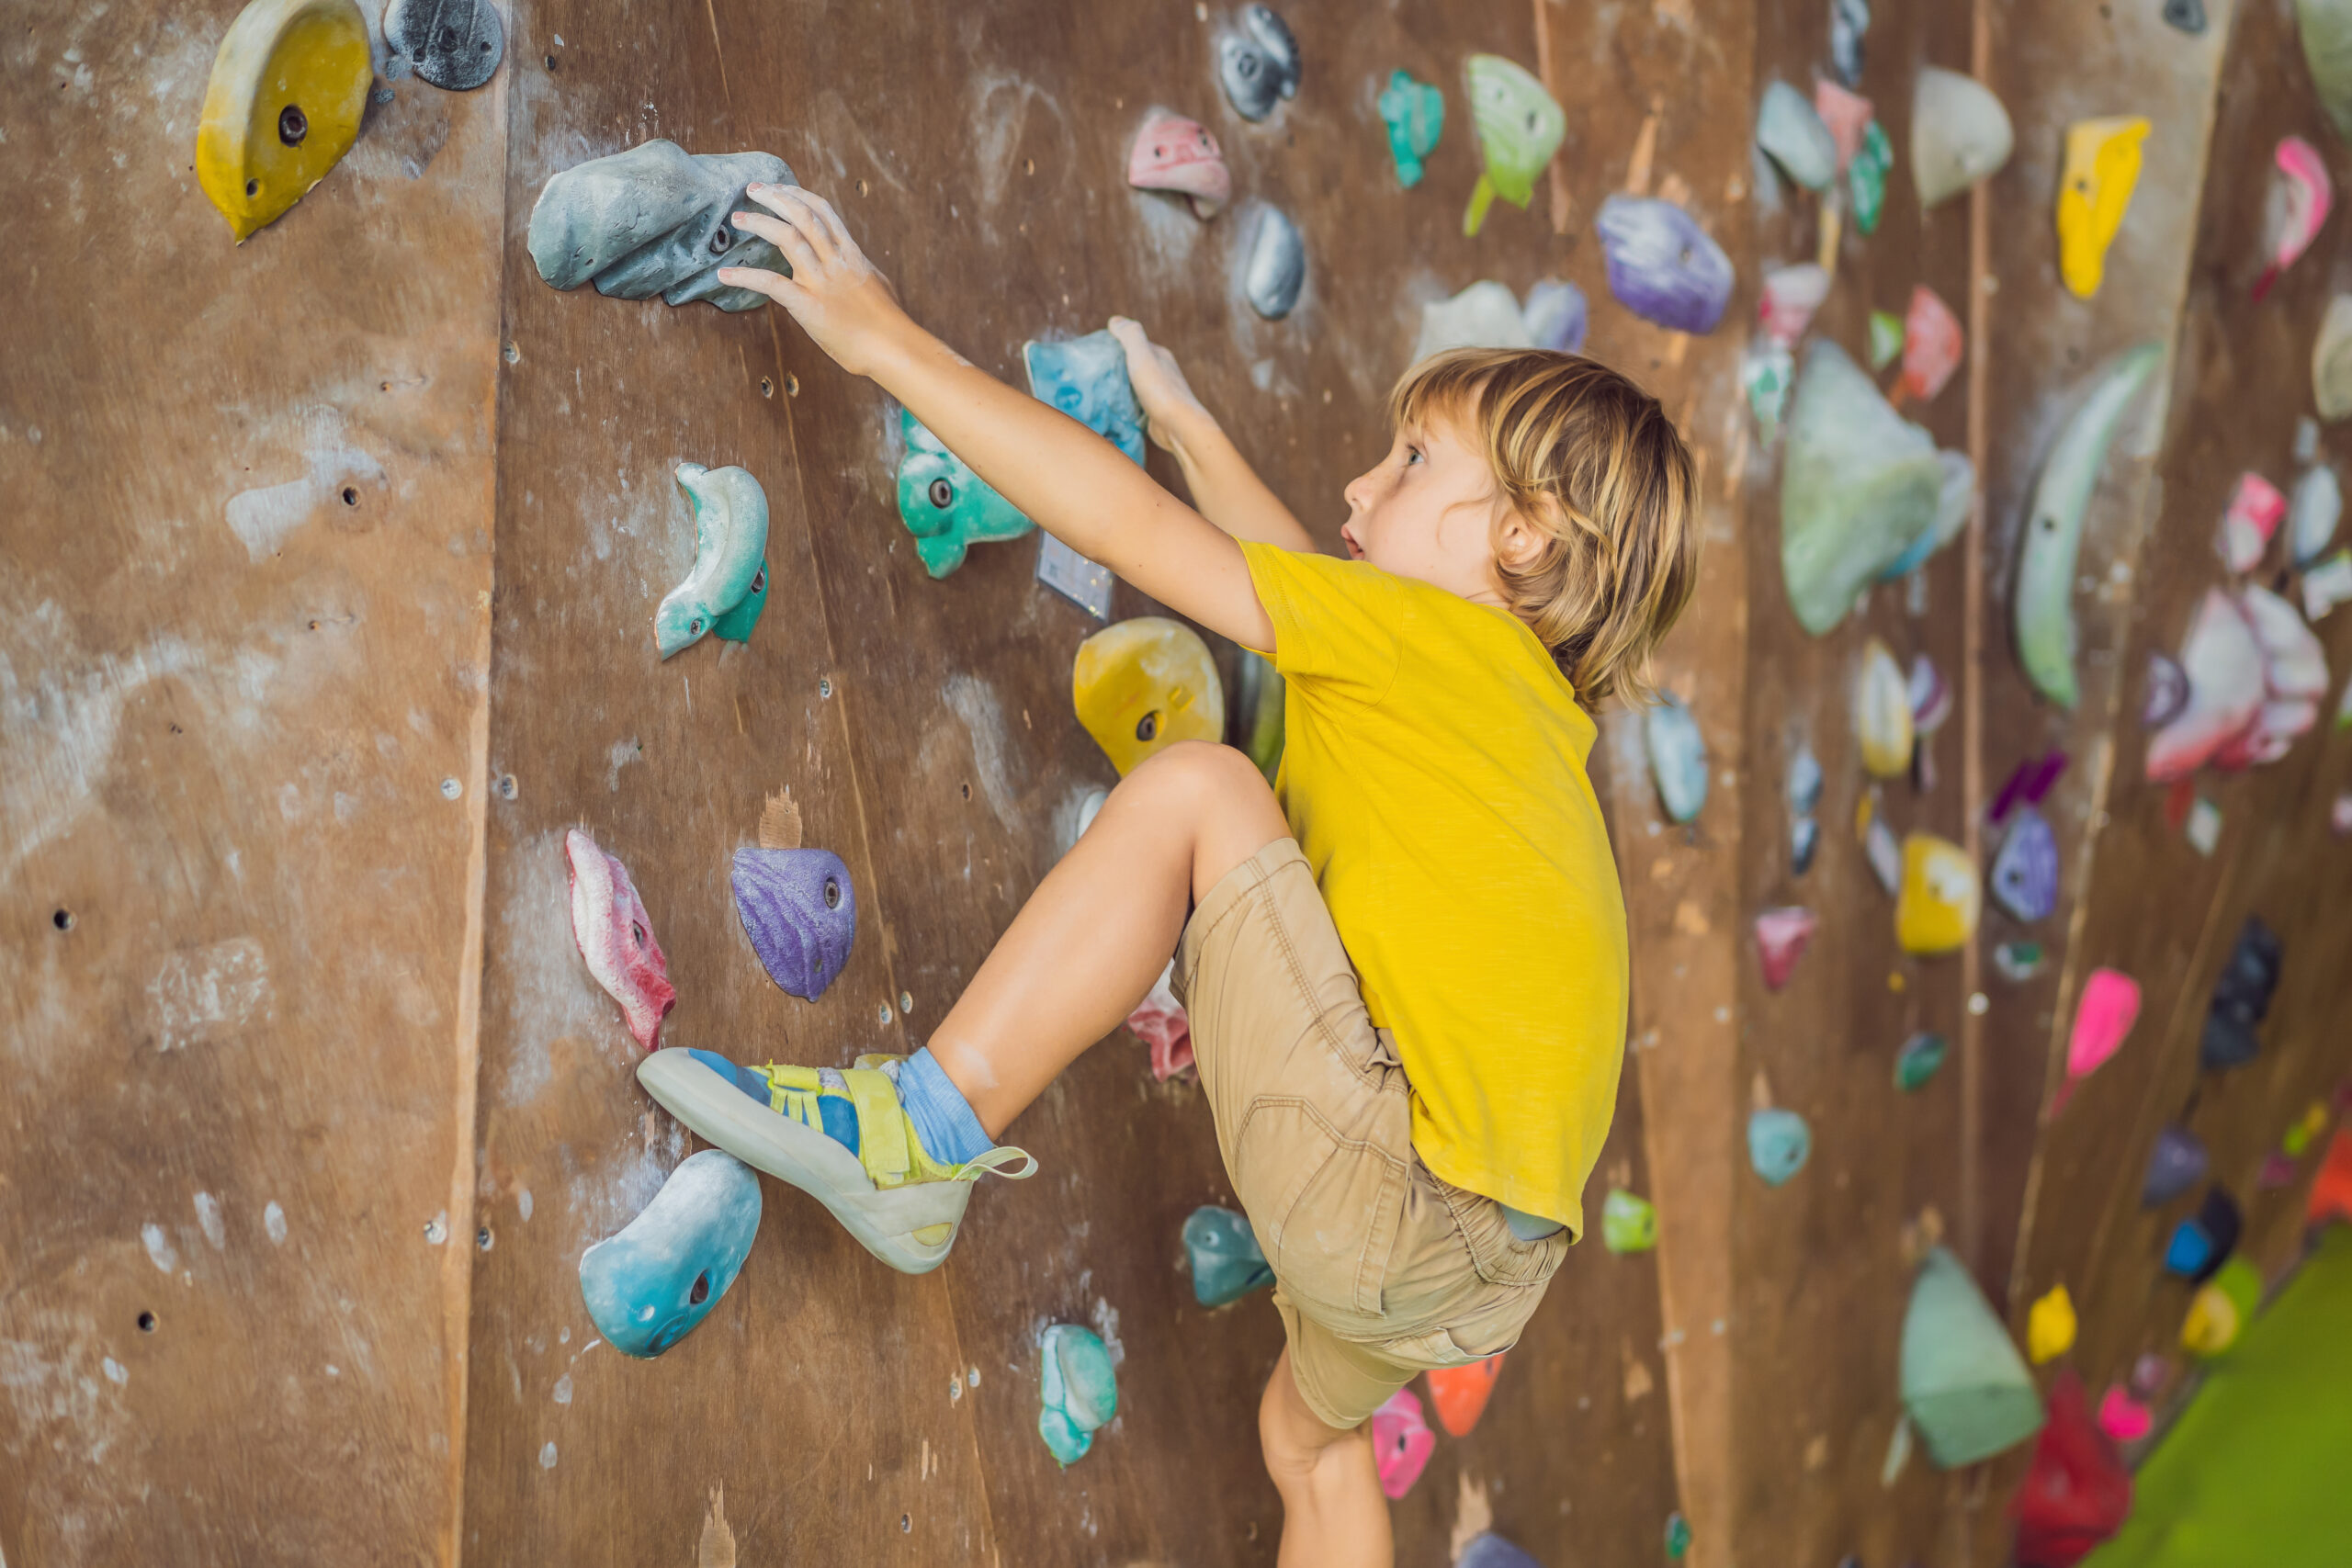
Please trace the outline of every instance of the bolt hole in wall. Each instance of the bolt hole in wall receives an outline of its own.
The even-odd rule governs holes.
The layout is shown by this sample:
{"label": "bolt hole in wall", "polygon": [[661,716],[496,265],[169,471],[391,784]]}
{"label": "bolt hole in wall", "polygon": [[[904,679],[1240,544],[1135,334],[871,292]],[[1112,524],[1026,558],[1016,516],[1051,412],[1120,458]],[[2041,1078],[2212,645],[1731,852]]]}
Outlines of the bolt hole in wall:
{"label": "bolt hole in wall", "polygon": [[785,384],[787,397],[797,397],[800,389],[797,376],[787,373]]}
{"label": "bolt hole in wall", "polygon": [[775,384],[771,378],[763,376],[760,378],[759,385],[761,395],[764,398],[772,399],[775,391]]}
{"label": "bolt hole in wall", "polygon": [[962,798],[967,801],[970,801],[972,793],[970,784],[965,783],[960,786]]}
{"label": "bolt hole in wall", "polygon": [[358,504],[359,492],[355,486],[345,486],[341,491],[341,496],[345,505],[355,507]]}
{"label": "bolt hole in wall", "polygon": [[52,923],[55,929],[61,932],[71,931],[75,924],[75,918],[70,910],[61,908],[52,914]]}
{"label": "bolt hole in wall", "polygon": [[141,1333],[153,1333],[158,1325],[157,1315],[151,1310],[142,1310],[138,1315],[136,1321],[137,1326]]}

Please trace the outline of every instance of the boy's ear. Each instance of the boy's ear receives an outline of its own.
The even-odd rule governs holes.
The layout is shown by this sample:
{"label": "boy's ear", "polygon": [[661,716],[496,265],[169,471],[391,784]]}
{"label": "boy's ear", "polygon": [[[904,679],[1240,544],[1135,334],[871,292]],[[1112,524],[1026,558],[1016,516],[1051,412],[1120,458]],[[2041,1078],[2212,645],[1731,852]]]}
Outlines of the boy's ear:
{"label": "boy's ear", "polygon": [[1498,564],[1514,570],[1524,570],[1535,562],[1553,536],[1550,531],[1532,522],[1515,505],[1505,509],[1495,536],[1495,554]]}

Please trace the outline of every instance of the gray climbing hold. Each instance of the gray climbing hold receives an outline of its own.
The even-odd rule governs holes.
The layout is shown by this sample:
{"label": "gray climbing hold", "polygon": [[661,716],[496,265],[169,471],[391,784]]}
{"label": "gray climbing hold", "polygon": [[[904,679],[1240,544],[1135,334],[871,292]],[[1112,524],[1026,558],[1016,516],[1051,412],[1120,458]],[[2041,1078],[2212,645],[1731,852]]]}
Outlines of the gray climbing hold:
{"label": "gray climbing hold", "polygon": [[726,265],[790,273],[789,265],[774,245],[732,227],[730,214],[752,206],[745,192],[750,184],[797,184],[784,160],[766,152],[691,155],[671,141],[654,139],[627,152],[574,166],[550,177],[532,209],[527,245],[541,277],[560,290],[593,280],[599,294],[631,300],[659,296],[672,307],[704,299],[727,311],[746,311],[765,302],[764,295],[719,283],[716,272]]}
{"label": "gray climbing hold", "polygon": [[1219,78],[1232,107],[1246,119],[1261,121],[1273,109],[1278,99],[1295,96],[1300,80],[1301,62],[1295,39],[1281,17],[1264,5],[1251,4],[1241,9],[1238,28],[1219,39],[1217,48]]}
{"label": "gray climbing hold", "polygon": [[1277,208],[1262,207],[1250,243],[1243,277],[1245,293],[1252,308],[1266,320],[1281,320],[1295,308],[1304,285],[1305,266],[1303,243],[1295,223]]}
{"label": "gray climbing hold", "polygon": [[449,91],[467,91],[482,85],[493,75],[503,54],[503,26],[495,6],[487,0],[389,0],[382,16],[382,31],[389,56],[386,75],[397,74],[396,66],[403,65],[431,85]]}

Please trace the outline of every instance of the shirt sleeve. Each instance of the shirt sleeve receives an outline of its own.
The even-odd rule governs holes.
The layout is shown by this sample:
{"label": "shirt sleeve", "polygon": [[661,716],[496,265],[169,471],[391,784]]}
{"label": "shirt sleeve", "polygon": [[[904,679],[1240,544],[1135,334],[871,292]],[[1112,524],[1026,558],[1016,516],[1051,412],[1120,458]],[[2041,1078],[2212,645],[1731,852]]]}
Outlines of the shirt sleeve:
{"label": "shirt sleeve", "polygon": [[1392,687],[1399,663],[1404,602],[1397,580],[1369,563],[1289,550],[1262,542],[1244,541],[1241,546],[1252,582],[1276,636],[1272,662],[1283,679],[1370,704],[1379,701]]}

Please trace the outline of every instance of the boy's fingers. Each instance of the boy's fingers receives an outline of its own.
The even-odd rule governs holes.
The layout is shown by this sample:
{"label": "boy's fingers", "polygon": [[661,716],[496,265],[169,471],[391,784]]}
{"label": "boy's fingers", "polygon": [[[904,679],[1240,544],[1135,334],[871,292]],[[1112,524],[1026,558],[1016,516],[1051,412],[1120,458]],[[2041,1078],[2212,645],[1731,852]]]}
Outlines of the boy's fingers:
{"label": "boy's fingers", "polygon": [[754,213],[737,212],[731,220],[736,228],[771,242],[786,258],[797,273],[813,276],[820,268],[819,259],[803,231],[790,221]]}
{"label": "boy's fingers", "polygon": [[718,280],[728,286],[747,288],[765,296],[779,304],[789,306],[788,293],[799,293],[790,279],[778,273],[763,269],[749,267],[721,267],[717,272]]}
{"label": "boy's fingers", "polygon": [[766,204],[786,221],[792,224],[820,258],[830,262],[835,250],[834,238],[822,220],[822,198],[798,186],[765,186]]}

